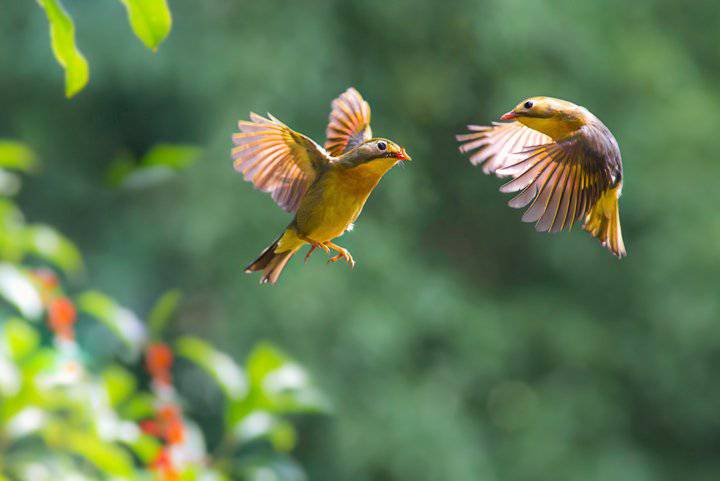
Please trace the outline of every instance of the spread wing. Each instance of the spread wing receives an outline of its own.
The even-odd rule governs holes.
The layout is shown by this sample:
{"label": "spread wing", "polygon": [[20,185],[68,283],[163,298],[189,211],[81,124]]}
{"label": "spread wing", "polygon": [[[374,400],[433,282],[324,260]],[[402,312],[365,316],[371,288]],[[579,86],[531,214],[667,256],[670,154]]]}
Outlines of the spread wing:
{"label": "spread wing", "polygon": [[357,90],[351,87],[332,102],[332,110],[329,117],[329,122],[326,133],[327,139],[324,146],[332,156],[339,156],[373,137],[370,126],[371,113],[369,105],[362,97]]}
{"label": "spread wing", "polygon": [[233,134],[234,147],[232,153],[235,169],[243,175],[245,180],[252,182],[258,189],[270,193],[273,199],[280,207],[289,212],[295,211],[304,193],[320,172],[326,168],[331,159],[323,148],[307,137],[291,129],[270,114],[267,119],[251,112],[251,121],[242,121],[238,123],[240,132]]}
{"label": "spread wing", "polygon": [[459,150],[463,153],[473,152],[469,159],[473,165],[482,165],[483,172],[487,174],[495,174],[501,177],[511,175],[511,172],[499,173],[499,169],[516,163],[522,160],[524,156],[521,152],[528,147],[546,144],[553,141],[548,136],[527,127],[518,122],[502,123],[494,122],[492,126],[483,126],[469,125],[468,129],[472,132],[455,136],[461,143]]}
{"label": "spread wing", "polygon": [[608,130],[609,138],[599,136],[604,134],[586,126],[577,134],[565,140],[527,147],[521,152],[522,160],[497,170],[499,175],[511,175],[515,178],[502,186],[501,192],[519,192],[508,204],[514,208],[528,207],[521,218],[526,222],[535,222],[536,230],[555,232],[572,227],[577,219],[584,219],[603,194],[621,182],[622,170],[619,148]]}

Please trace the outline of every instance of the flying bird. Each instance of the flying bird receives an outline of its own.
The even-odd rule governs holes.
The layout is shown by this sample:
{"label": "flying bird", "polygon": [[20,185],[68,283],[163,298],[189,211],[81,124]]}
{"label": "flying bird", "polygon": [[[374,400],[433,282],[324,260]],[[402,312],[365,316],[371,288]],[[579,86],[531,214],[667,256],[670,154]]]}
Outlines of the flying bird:
{"label": "flying bird", "polygon": [[500,117],[511,122],[494,122],[492,126],[468,125],[469,133],[457,136],[462,153],[471,153],[470,160],[473,165],[481,165],[484,173],[513,178],[499,189],[503,193],[520,192],[508,202],[512,208],[527,208],[521,219],[526,222],[534,222],[537,231],[554,232],[572,228],[575,222],[582,221],[584,229],[620,259],[626,255],[619,218],[619,199],[622,189],[622,161],[618,143],[607,127],[594,115],[585,108],[564,100],[548,97],[532,97],[521,102],[512,110]]}
{"label": "flying bird", "polygon": [[398,162],[412,160],[403,147],[385,138],[373,138],[370,123],[371,112],[369,105],[354,88],[350,88],[333,101],[326,134],[327,139],[323,148],[308,137],[291,129],[269,113],[266,118],[251,112],[249,121],[239,121],[239,131],[232,136],[235,147],[231,150],[235,169],[257,188],[270,194],[279,207],[295,215],[285,230],[244,271],[248,273],[262,271],[261,283],[275,284],[290,258],[304,245],[310,245],[305,261],[317,247],[329,254],[331,249],[339,253],[328,261],[334,262],[343,259],[354,268],[355,262],[349,251],[331,242],[353,226],[370,194],[384,175]]}

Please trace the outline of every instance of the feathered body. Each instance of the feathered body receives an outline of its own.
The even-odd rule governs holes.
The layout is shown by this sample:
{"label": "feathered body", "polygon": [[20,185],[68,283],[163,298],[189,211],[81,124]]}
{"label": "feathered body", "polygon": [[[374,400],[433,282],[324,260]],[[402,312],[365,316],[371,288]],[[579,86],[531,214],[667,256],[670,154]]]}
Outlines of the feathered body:
{"label": "feathered body", "polygon": [[537,230],[555,232],[572,227],[576,221],[583,221],[583,228],[619,257],[626,255],[620,224],[618,202],[622,189],[622,160],[618,144],[611,132],[602,122],[585,108],[563,100],[546,97],[534,97],[525,100],[500,118],[513,121],[509,123],[495,123],[490,127],[469,126],[471,133],[458,136],[461,152],[473,152],[470,159],[474,165],[482,164],[484,172],[513,179],[501,187],[501,192],[519,192],[508,204],[515,208],[527,207],[521,220],[535,223]]}
{"label": "feathered body", "polygon": [[313,246],[308,255],[317,247],[327,251],[333,249],[339,252],[331,261],[344,259],[353,266],[355,262],[349,252],[330,242],[344,233],[359,216],[367,199],[380,180],[397,162],[410,159],[405,150],[387,139],[371,138],[369,106],[355,89],[351,88],[333,102],[325,149],[303,135],[293,131],[272,116],[268,120],[251,113],[252,122],[239,122],[241,133],[232,136],[236,146],[233,150],[236,168],[260,189],[270,192],[278,204],[296,215],[282,235],[260,255],[258,259],[246,267],[246,272],[263,271],[261,282],[275,283],[290,258],[305,244]]}

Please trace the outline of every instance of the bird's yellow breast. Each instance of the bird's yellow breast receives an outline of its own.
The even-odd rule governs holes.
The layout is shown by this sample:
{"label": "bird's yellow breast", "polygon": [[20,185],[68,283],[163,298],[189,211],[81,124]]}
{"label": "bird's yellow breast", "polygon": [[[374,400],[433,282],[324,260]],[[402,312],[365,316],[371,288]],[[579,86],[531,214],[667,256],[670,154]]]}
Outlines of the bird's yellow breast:
{"label": "bird's yellow breast", "polygon": [[351,168],[336,168],[328,171],[312,185],[302,200],[296,215],[296,224],[299,232],[310,239],[320,242],[330,240],[341,235],[359,216],[368,197],[384,174],[393,166],[395,160],[385,159],[379,159]]}

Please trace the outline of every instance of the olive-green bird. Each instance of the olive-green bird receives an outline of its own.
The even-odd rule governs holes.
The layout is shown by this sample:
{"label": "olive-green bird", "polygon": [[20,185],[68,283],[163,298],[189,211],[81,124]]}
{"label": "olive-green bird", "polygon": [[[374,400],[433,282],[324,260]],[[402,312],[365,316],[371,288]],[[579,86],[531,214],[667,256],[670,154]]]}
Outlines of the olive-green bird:
{"label": "olive-green bird", "polygon": [[294,218],[277,239],[261,253],[259,257],[245,268],[246,273],[262,271],[261,283],[275,283],[291,257],[305,244],[311,245],[305,259],[318,247],[329,253],[331,248],[339,253],[328,261],[333,262],[343,259],[353,267],[355,263],[349,252],[331,241],[350,229],[360,214],[367,199],[380,180],[397,162],[411,160],[405,149],[390,140],[372,137],[369,105],[353,87],[333,101],[326,134],[327,138],[324,148],[306,136],[294,131],[271,115],[267,118],[251,113],[251,121],[239,121],[239,132],[233,135],[234,146],[232,153],[235,169],[260,190],[270,193],[277,204],[286,211],[295,213]]}
{"label": "olive-green bird", "polygon": [[514,208],[528,207],[521,219],[526,222],[535,222],[536,230],[554,232],[571,228],[576,221],[582,220],[584,229],[594,236],[618,258],[626,255],[619,218],[619,203],[623,182],[622,160],[618,144],[611,132],[601,121],[585,108],[563,100],[547,97],[533,97],[523,101],[500,119],[513,122],[495,123],[491,126],[467,126],[471,133],[456,136],[462,153],[473,152],[469,160],[475,165],[481,165],[485,173],[504,177],[509,176],[513,179],[501,187],[501,192],[519,192],[508,204]]}

